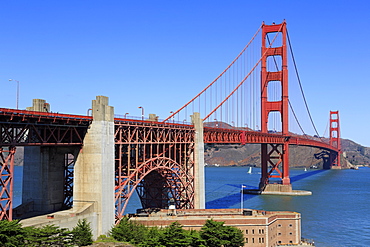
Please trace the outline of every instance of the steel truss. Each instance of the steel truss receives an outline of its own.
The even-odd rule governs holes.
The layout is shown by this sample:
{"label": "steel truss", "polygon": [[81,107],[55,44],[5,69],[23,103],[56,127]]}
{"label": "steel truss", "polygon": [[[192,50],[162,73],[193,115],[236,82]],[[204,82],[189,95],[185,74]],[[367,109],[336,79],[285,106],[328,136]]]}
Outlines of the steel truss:
{"label": "steel truss", "polygon": [[72,207],[73,205],[73,183],[74,171],[74,167],[76,160],[76,155],[75,155],[71,153],[66,153],[64,156],[64,199],[62,208],[64,209],[68,209]]}
{"label": "steel truss", "polygon": [[136,188],[143,208],[166,208],[171,198],[175,199],[176,208],[182,209],[189,208],[194,208],[194,139],[195,131],[193,126],[185,125],[166,124],[153,122],[122,122],[116,121],[115,126],[115,158],[116,176],[115,181],[116,185],[115,189],[116,193],[115,197],[116,205],[116,220],[119,221],[123,216],[129,200]]}
{"label": "steel truss", "polygon": [[82,145],[84,137],[87,131],[87,128],[92,120],[91,117],[71,115],[39,112],[6,109],[0,108],[0,145],[7,146],[17,146],[40,145]]}
{"label": "steel truss", "polygon": [[204,143],[213,143],[226,144],[235,143],[244,145],[247,143],[283,143],[286,141],[286,137],[280,135],[265,133],[254,131],[246,131],[242,129],[230,129],[216,128],[204,127]]}
{"label": "steel truss", "polygon": [[0,220],[7,220],[12,221],[13,202],[12,204],[13,192],[13,185],[14,163],[14,156],[16,149],[14,146],[7,149],[0,148]]}
{"label": "steel truss", "polygon": [[[13,171],[13,164],[14,160],[15,146],[81,146],[83,143],[83,139],[92,120],[91,116],[84,116],[61,114],[20,110],[0,108],[0,147],[7,147],[7,150],[0,148],[0,166],[1,171],[0,188],[0,220],[12,220]],[[64,207],[70,207],[72,203],[73,179],[73,164],[69,156],[66,156],[65,167],[65,179],[64,192],[65,194]]]}

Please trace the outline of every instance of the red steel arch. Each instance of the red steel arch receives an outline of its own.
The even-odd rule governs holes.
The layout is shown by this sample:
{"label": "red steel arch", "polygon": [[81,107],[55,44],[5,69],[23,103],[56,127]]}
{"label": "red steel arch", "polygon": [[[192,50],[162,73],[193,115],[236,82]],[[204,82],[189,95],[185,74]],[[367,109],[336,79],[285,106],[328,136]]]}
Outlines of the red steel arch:
{"label": "red steel arch", "polygon": [[[133,193],[137,189],[144,208],[155,207],[166,207],[170,197],[174,198],[177,208],[194,208],[194,192],[196,189],[194,185],[195,168],[194,165],[194,141],[195,131],[193,126],[187,125],[161,123],[152,121],[125,121],[117,119],[115,123],[116,175],[116,220],[120,220],[123,216],[126,207]],[[159,199],[153,199],[153,194],[159,197]],[[153,177],[157,178],[155,182],[151,181]],[[154,200],[149,202],[149,198]]]}
{"label": "red steel arch", "polygon": [[[183,167],[174,160],[164,157],[158,157],[146,161],[145,163],[141,164],[139,168],[134,170],[127,179],[124,180],[123,184],[116,186],[116,211],[117,209],[116,219],[119,220],[123,217],[124,213],[130,199],[136,188],[141,187],[142,188],[139,192],[139,196],[142,202],[143,208],[165,208],[168,204],[169,198],[175,198],[176,208],[183,209],[190,208],[194,208],[194,192],[193,177],[185,171],[184,167]],[[152,185],[149,187],[141,184],[152,171],[157,171],[164,180],[166,182],[159,188],[154,188],[155,189],[160,189],[160,196],[155,198],[148,197],[153,189]],[[150,199],[150,203],[145,201]],[[154,182],[158,184],[158,180]],[[169,194],[165,194],[166,191]]]}

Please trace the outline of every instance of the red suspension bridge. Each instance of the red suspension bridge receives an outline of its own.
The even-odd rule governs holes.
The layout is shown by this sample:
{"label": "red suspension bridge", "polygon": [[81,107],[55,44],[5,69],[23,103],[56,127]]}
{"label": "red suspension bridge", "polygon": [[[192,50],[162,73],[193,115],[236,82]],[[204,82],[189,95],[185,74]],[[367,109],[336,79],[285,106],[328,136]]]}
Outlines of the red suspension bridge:
{"label": "red suspension bridge", "polygon": [[[302,94],[303,93],[285,21],[283,23],[268,25],[262,24],[251,40],[223,72],[202,91],[182,107],[163,120],[153,115],[146,119],[135,119],[124,117],[113,118],[114,126],[112,132],[114,161],[110,166],[114,167],[112,191],[114,195],[115,216],[117,220],[121,219],[132,194],[137,191],[143,208],[166,208],[171,198],[179,209],[204,207],[204,158],[203,143],[232,144],[243,145],[249,143],[261,144],[261,169],[260,190],[264,190],[272,180],[278,180],[286,189],[291,190],[289,171],[289,145],[296,145],[317,147],[327,151],[331,166],[340,166],[340,142],[339,115],[338,111],[330,111],[330,138],[321,138],[317,131],[315,137],[310,137],[305,133],[289,98],[288,85],[288,61],[292,60],[296,73]],[[50,211],[50,203],[46,205],[45,200],[53,201],[53,211],[73,207],[82,200],[82,194],[90,189],[76,193],[75,187],[82,188],[79,181],[90,181],[95,179],[85,172],[77,174],[82,180],[77,179],[76,169],[79,165],[78,161],[89,145],[87,141],[91,126],[94,121],[111,121],[98,119],[97,113],[101,108],[93,105],[92,116],[85,116],[0,108],[0,201],[0,219],[13,220],[14,155],[18,146],[28,148],[37,146],[42,150],[59,150],[52,153],[53,160],[59,160],[61,182],[49,181],[49,186],[58,187],[59,197],[35,199],[23,197],[23,206],[30,202],[40,205],[38,211]],[[309,121],[314,124],[303,94],[303,99]],[[290,124],[300,129],[300,134],[289,131]],[[15,210],[17,216],[21,215],[21,210]],[[191,124],[187,124],[191,113]],[[45,194],[42,188],[38,194]],[[111,156],[102,152],[101,156]],[[25,167],[28,165],[25,156]]]}

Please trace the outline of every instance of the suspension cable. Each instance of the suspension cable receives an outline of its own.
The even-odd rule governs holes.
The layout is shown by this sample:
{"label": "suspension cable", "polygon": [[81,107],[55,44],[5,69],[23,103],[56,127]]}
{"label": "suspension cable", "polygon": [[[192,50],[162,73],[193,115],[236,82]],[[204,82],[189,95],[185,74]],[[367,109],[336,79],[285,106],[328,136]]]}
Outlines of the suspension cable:
{"label": "suspension cable", "polygon": [[186,107],[202,94],[210,87],[224,74],[228,71],[228,70],[239,58],[249,46],[255,38],[262,28],[262,24],[249,42],[239,54],[229,65],[222,73],[205,88],[197,95],[182,107],[164,120],[162,121],[165,122],[173,116],[180,112],[180,111]]}
{"label": "suspension cable", "polygon": [[[206,116],[203,120],[204,120],[208,119],[211,115],[227,101],[238,89],[249,77],[254,71],[261,62],[263,58],[267,53],[268,50],[267,49],[264,53],[256,63],[252,69],[250,71],[244,78],[234,89],[219,105]],[[276,34],[272,41],[273,42],[269,45],[269,49],[270,48],[277,37],[278,35]],[[282,27],[277,31],[280,32]]]}
{"label": "suspension cable", "polygon": [[289,34],[287,29],[287,36],[290,49],[290,51],[292,58],[296,74],[299,84],[301,93],[303,97],[306,108],[307,111],[311,122],[317,135],[318,136],[319,136],[321,141],[322,141],[320,136],[313,121],[308,105],[306,99],[302,86],[298,71],[293,52],[292,47],[290,40]]}
{"label": "suspension cable", "polygon": [[[291,110],[296,121],[296,122],[304,135],[305,136],[306,136],[305,132],[302,127],[299,121],[292,105],[289,99],[288,100],[289,106]],[[273,58],[275,65],[276,69],[279,70],[275,56],[273,56]],[[270,40],[268,36],[268,35],[266,36],[269,44],[270,46]]]}
{"label": "suspension cable", "polygon": [[291,103],[289,99],[288,98],[288,102],[291,109],[294,117],[298,125],[305,137],[306,137],[306,135],[297,117]]}

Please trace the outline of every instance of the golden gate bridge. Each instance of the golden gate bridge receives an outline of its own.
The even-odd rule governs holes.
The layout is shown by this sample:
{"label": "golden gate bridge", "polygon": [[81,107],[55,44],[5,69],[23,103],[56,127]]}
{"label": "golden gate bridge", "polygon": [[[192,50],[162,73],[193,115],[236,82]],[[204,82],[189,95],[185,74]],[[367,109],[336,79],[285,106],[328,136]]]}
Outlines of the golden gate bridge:
{"label": "golden gate bridge", "polygon": [[[286,23],[267,25],[263,23],[246,46],[221,74],[185,105],[162,121],[154,113],[147,118],[134,119],[126,116],[116,116],[113,120],[111,153],[101,155],[114,156],[110,165],[114,171],[111,178],[114,183],[108,186],[114,195],[115,218],[118,222],[123,216],[128,203],[133,193],[137,191],[143,208],[166,208],[171,198],[179,209],[204,207],[204,143],[244,145],[248,143],[261,144],[261,175],[259,186],[260,191],[266,190],[271,181],[277,179],[284,190],[291,190],[289,171],[289,145],[296,145],[316,147],[326,150],[329,156],[329,162],[332,167],[340,167],[340,142],[339,111],[330,111],[329,139],[320,137],[313,122],[303,91],[292,50]],[[53,157],[59,157],[61,181],[58,188],[60,195],[53,205],[54,211],[70,208],[82,200],[82,191],[76,194],[75,187],[81,188],[76,171],[79,158],[87,147],[86,140],[94,121],[111,121],[97,117],[99,111],[106,112],[108,108],[100,108],[93,103],[92,116],[88,116],[0,108],[0,200],[0,220],[13,220],[13,209],[14,156],[19,145],[26,148],[37,147],[41,149],[56,150]],[[290,59],[293,63],[309,118],[316,132],[315,138],[305,133],[289,98],[288,63]],[[86,171],[77,174],[86,183],[94,183],[94,177],[88,177]],[[291,132],[288,127],[295,124],[301,130],[300,134]],[[40,206],[40,210],[49,211],[50,205]],[[97,97],[97,101],[106,100]],[[32,175],[37,177],[37,171]]]}

